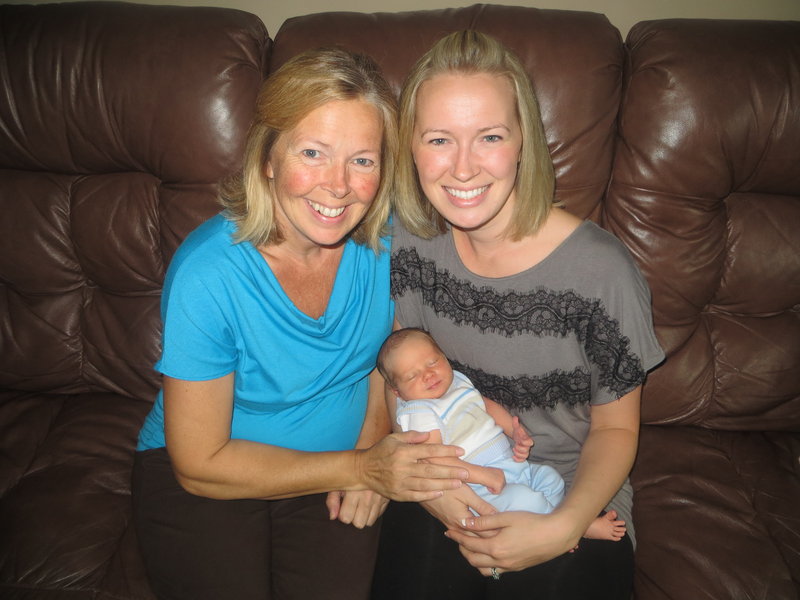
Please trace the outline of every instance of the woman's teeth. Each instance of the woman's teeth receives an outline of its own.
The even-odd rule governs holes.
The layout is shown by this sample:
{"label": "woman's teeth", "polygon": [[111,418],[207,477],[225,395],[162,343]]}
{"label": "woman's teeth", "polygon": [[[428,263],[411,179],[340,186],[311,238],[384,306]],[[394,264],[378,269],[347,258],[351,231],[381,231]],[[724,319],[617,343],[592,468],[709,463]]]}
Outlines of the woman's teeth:
{"label": "woman's teeth", "polygon": [[346,207],[333,208],[329,208],[315,202],[309,201],[309,205],[316,211],[324,216],[329,217],[337,217],[343,213]]}
{"label": "woman's teeth", "polygon": [[454,188],[450,188],[446,187],[445,190],[450,194],[460,199],[465,200],[469,200],[474,198],[483,193],[489,187],[488,186],[484,186],[470,190],[459,190]]}

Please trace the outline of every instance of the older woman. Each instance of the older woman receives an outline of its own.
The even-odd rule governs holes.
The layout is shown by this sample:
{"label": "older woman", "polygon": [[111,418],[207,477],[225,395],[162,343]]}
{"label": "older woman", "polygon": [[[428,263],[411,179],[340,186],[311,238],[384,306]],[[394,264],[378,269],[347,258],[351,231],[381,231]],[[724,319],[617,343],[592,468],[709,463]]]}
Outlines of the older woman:
{"label": "older woman", "polygon": [[[646,372],[664,357],[653,333],[648,286],[620,241],[591,222],[584,222],[553,204],[554,174],[534,92],[519,60],[494,39],[468,30],[443,38],[417,63],[405,83],[401,103],[397,210],[399,223],[392,242],[392,293],[396,303],[396,326],[426,328],[456,368],[467,375],[483,395],[508,407],[531,432],[535,443],[529,460],[554,466],[568,483],[567,497],[550,515],[514,512],[497,513],[468,488],[446,492],[443,498],[424,503],[445,527],[414,505],[392,505],[386,515],[374,598],[526,598],[549,599],[629,598],[633,571],[631,489],[626,480],[637,448],[640,393]],[[605,510],[627,522],[629,535],[618,541],[580,539],[589,524]]]}
{"label": "older woman", "polygon": [[370,527],[386,507],[387,497],[405,500],[428,500],[462,483],[464,469],[417,463],[428,456],[455,456],[456,448],[412,444],[423,439],[417,435],[384,437],[388,430],[382,396],[382,380],[373,373],[377,351],[392,322],[392,307],[388,292],[389,258],[382,239],[389,208],[389,188],[382,174],[393,170],[397,141],[394,101],[388,87],[370,60],[339,50],[317,50],[296,57],[269,78],[258,99],[257,116],[249,135],[243,173],[223,188],[224,212],[202,225],[185,240],[169,267],[163,300],[163,352],[157,367],[164,375],[163,387],[142,429],[134,472],[135,519],[149,577],[158,598],[213,599],[365,598],[369,589],[377,531]]}

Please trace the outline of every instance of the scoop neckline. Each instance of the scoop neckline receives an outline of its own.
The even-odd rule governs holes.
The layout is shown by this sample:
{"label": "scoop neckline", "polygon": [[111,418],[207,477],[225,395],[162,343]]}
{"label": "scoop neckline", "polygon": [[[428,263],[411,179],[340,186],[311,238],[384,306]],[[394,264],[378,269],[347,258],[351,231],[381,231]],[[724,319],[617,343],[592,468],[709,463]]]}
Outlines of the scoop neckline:
{"label": "scoop neckline", "polygon": [[575,237],[577,233],[585,228],[590,221],[584,220],[565,238],[540,261],[530,267],[516,273],[499,277],[490,277],[478,274],[468,268],[464,263],[456,247],[453,235],[452,228],[448,227],[446,234],[448,238],[448,244],[450,249],[456,258],[458,268],[471,277],[486,281],[498,281],[511,280],[544,267],[548,263],[552,261],[557,254],[560,254],[566,244]]}

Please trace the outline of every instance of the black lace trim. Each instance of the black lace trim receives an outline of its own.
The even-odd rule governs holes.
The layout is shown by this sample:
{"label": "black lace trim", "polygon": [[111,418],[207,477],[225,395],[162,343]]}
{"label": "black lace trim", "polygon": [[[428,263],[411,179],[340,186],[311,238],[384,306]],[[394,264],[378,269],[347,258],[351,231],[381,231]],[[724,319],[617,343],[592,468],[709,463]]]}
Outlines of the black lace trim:
{"label": "black lace trim", "polygon": [[[590,361],[598,367],[599,384],[618,396],[624,395],[644,380],[644,372],[639,357],[630,352],[630,340],[622,334],[618,321],[610,316],[600,300],[585,298],[571,290],[556,292],[545,289],[538,289],[525,293],[511,291],[503,293],[459,279],[446,270],[437,270],[433,261],[421,258],[414,248],[402,248],[392,255],[391,278],[391,294],[395,299],[410,291],[421,294],[423,303],[434,309],[438,316],[447,318],[460,326],[471,326],[482,332],[491,332],[509,337],[521,334],[560,337],[572,334],[582,343]],[[577,370],[570,373],[556,372],[533,378],[525,377],[510,379],[496,377],[461,365],[459,369],[472,379],[482,394],[506,405],[523,408],[532,405],[551,407],[563,402],[569,405],[588,404],[591,399],[589,374]]]}
{"label": "black lace trim", "polygon": [[522,410],[530,409],[533,405],[546,409],[553,409],[559,404],[573,408],[578,405],[588,405],[591,400],[590,374],[577,368],[571,372],[555,371],[539,376],[502,377],[453,361],[452,366],[470,379],[481,394],[507,407]]}

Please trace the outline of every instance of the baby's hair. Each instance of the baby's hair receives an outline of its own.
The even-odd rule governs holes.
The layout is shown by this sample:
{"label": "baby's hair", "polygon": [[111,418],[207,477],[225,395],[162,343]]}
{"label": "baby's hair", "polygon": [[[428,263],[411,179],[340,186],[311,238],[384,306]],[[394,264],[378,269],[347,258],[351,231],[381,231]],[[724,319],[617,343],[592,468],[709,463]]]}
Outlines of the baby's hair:
{"label": "baby's hair", "polygon": [[393,377],[387,366],[387,361],[389,354],[411,336],[418,335],[425,337],[432,343],[437,350],[441,352],[440,348],[429,332],[421,328],[413,327],[409,327],[394,331],[384,341],[379,351],[377,358],[377,368],[379,372],[390,385],[394,385]]}

